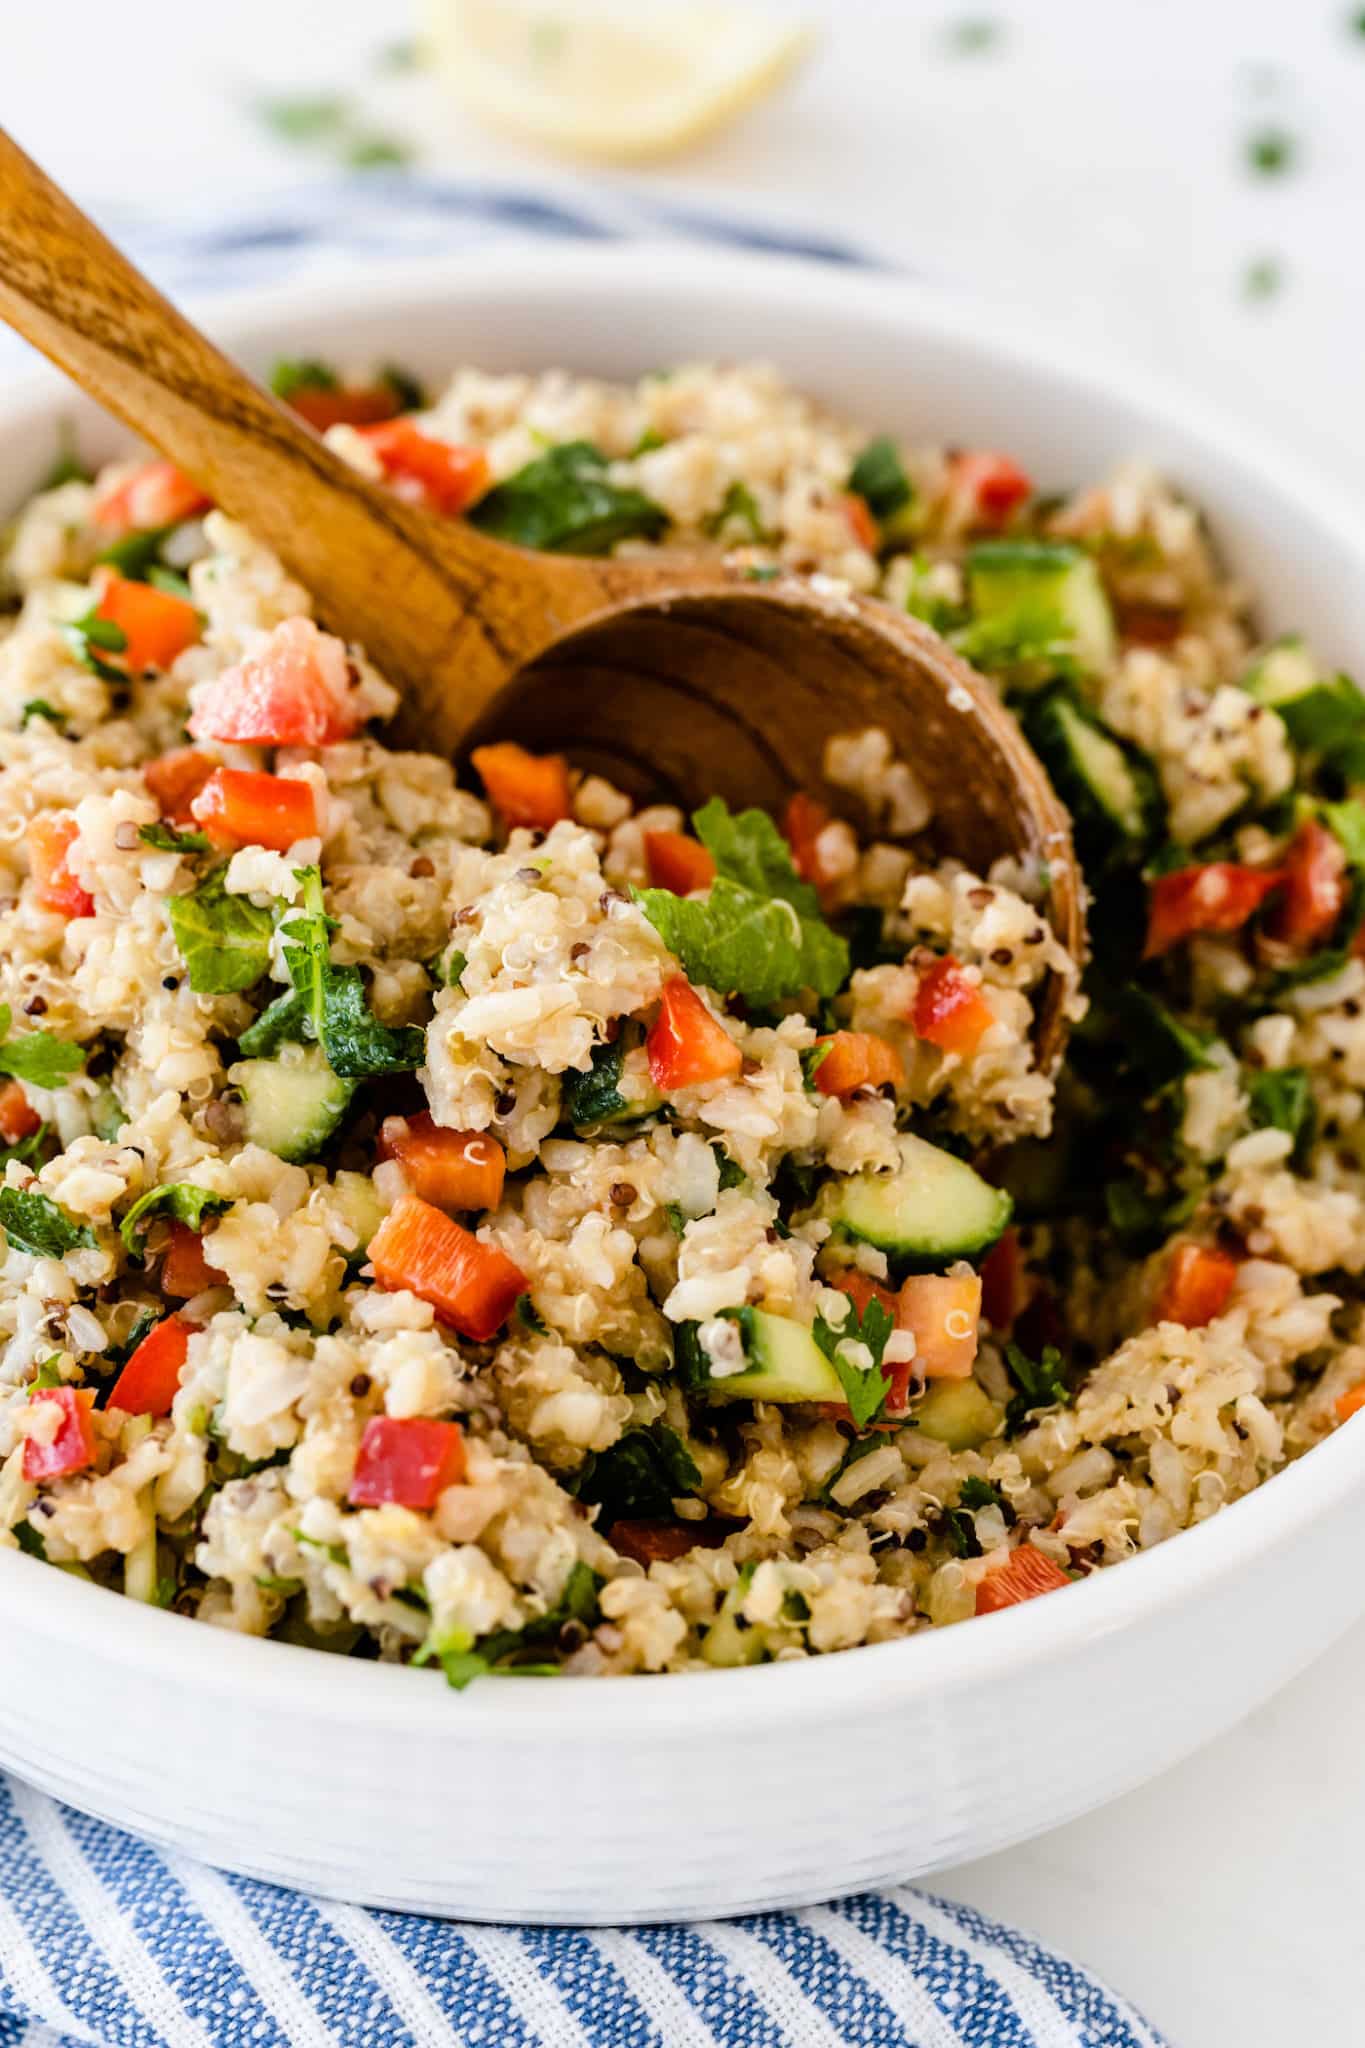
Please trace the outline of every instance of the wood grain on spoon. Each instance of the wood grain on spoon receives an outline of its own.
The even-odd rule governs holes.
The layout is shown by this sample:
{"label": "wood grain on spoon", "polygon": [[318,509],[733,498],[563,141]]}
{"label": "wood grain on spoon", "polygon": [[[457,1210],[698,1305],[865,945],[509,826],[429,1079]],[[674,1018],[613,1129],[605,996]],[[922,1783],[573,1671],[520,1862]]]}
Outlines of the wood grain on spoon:
{"label": "wood grain on spoon", "polygon": [[[764,584],[697,552],[599,560],[525,551],[404,504],[351,469],[287,408],[252,381],[164,299],[47,177],[0,130],[0,314],[106,407],[164,453],[271,548],[313,593],[325,623],[363,646],[403,692],[402,732],[424,748],[458,754],[498,730],[611,774],[637,795],[779,806],[794,788],[822,789],[824,741],[833,733],[879,724],[913,766],[932,803],[934,846],[982,870],[1003,853],[1047,862],[1050,921],[1075,955],[1083,941],[1081,897],[1066,817],[1031,751],[992,689],[923,625],[885,604],[791,575]],[[1064,988],[1054,975],[1038,1008],[1039,1057],[1052,1064],[1065,1044]]]}

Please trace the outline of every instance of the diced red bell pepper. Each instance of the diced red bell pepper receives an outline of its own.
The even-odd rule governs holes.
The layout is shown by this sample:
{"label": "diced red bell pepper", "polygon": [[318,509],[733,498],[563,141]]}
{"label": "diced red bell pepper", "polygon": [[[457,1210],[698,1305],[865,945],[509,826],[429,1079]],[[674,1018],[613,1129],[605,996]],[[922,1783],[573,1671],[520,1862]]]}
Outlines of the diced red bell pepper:
{"label": "diced red bell pepper", "polygon": [[323,433],[333,426],[343,424],[361,428],[392,420],[401,411],[401,400],[395,388],[388,383],[369,386],[346,386],[303,383],[291,392],[285,402],[317,432]]}
{"label": "diced red bell pepper", "polygon": [[44,1443],[30,1436],[25,1439],[22,1469],[25,1481],[36,1483],[67,1476],[87,1468],[94,1463],[96,1448],[91,1412],[94,1398],[93,1391],[62,1386],[37,1390],[30,1397],[31,1406],[47,1403],[55,1404],[61,1410],[61,1420],[52,1441]]}
{"label": "diced red bell pepper", "polygon": [[94,911],[94,899],[77,880],[68,866],[68,853],[78,834],[76,819],[69,813],[41,812],[30,821],[27,834],[30,863],[37,899],[42,907],[71,919],[88,918]]}
{"label": "diced red bell pepper", "polygon": [[1334,1404],[1334,1410],[1339,1422],[1344,1422],[1365,1407],[1365,1380],[1357,1383],[1338,1396]]}
{"label": "diced red bell pepper", "polygon": [[697,840],[683,833],[670,831],[648,831],[643,836],[650,884],[682,896],[709,889],[716,876],[716,864],[709,850]]}
{"label": "diced red bell pepper", "polygon": [[982,1299],[982,1314],[995,1332],[1006,1332],[1011,1329],[1024,1304],[1022,1264],[1017,1230],[1011,1226],[997,1242],[981,1265]]}
{"label": "diced red bell pepper", "polygon": [[160,1270],[159,1284],[162,1295],[169,1299],[186,1300],[226,1281],[225,1273],[211,1265],[206,1255],[202,1235],[176,1219],[170,1226],[170,1234]]}
{"label": "diced red bell pepper", "polygon": [[1224,1250],[1183,1242],[1175,1250],[1155,1308],[1154,1320],[1176,1322],[1188,1328],[1202,1328],[1225,1311],[1234,1286],[1239,1261]]}
{"label": "diced red bell pepper", "polygon": [[408,1290],[431,1304],[439,1318],[476,1343],[489,1341],[503,1326],[519,1295],[528,1289],[527,1277],[499,1247],[483,1242],[442,1211],[416,1195],[404,1195],[384,1219],[368,1248],[377,1283],[388,1290]]}
{"label": "diced red bell pepper", "polygon": [[190,806],[193,817],[215,843],[225,847],[256,845],[284,852],[301,840],[315,836],[319,829],[314,786],[300,779],[221,767],[214,771]]}
{"label": "diced red bell pepper", "polygon": [[986,451],[966,451],[954,456],[949,462],[949,492],[972,526],[995,528],[1005,525],[1013,514],[1032,495],[1033,485],[1029,476],[1005,454]]}
{"label": "diced red bell pepper", "polygon": [[829,872],[818,843],[821,835],[832,820],[828,807],[805,792],[797,791],[788,801],[783,816],[782,831],[790,847],[793,863],[799,876],[816,888],[823,904],[827,907],[835,878]]}
{"label": "diced red bell pepper", "polygon": [[382,466],[386,479],[400,497],[446,516],[460,516],[487,491],[492,476],[484,449],[447,443],[422,432],[408,418],[398,418],[359,430]]}
{"label": "diced red bell pepper", "polygon": [[194,748],[182,747],[143,764],[141,771],[145,783],[157,803],[163,820],[181,826],[193,825],[191,804],[217,767],[213,758]]}
{"label": "diced red bell pepper", "polygon": [[392,1504],[418,1510],[433,1509],[444,1490],[465,1480],[466,1460],[463,1431],[457,1422],[416,1417],[398,1418],[382,1415],[372,1417],[365,1426],[348,1495],[350,1506],[373,1507]]}
{"label": "diced red bell pepper", "polygon": [[98,491],[92,505],[93,521],[121,536],[131,532],[147,531],[171,526],[208,510],[213,502],[197,485],[168,461],[157,459],[145,464],[122,479]]}
{"label": "diced red bell pepper", "polygon": [[1025,1542],[1010,1552],[1006,1563],[988,1571],[977,1585],[975,1611],[978,1616],[994,1612],[1067,1586],[1072,1582],[1063,1570],[1034,1546]]}
{"label": "diced red bell pepper", "polygon": [[485,1132],[455,1130],[436,1124],[428,1111],[410,1117],[390,1116],[383,1121],[377,1150],[381,1160],[395,1159],[401,1164],[414,1193],[442,1210],[477,1211],[495,1209],[501,1197],[507,1156],[497,1140]]}
{"label": "diced red bell pepper", "polygon": [[320,632],[312,621],[298,616],[276,626],[261,648],[221,674],[204,692],[188,725],[194,738],[275,746],[321,747],[351,736],[362,722],[349,698],[346,649],[337,637]]}
{"label": "diced red bell pepper", "polygon": [[507,828],[526,827],[548,831],[554,824],[572,815],[567,761],[560,755],[537,756],[513,742],[501,742],[474,749],[470,759],[484,783],[489,800]]}
{"label": "diced red bell pepper", "polygon": [[742,1053],[684,977],[676,975],[664,985],[658,1014],[646,1037],[646,1050],[651,1076],[659,1091],[666,1093],[685,1087],[733,1076],[742,1068]]}
{"label": "diced red bell pepper", "polygon": [[97,571],[95,616],[118,627],[125,636],[126,646],[106,658],[134,675],[148,668],[168,669],[179,654],[200,638],[201,617],[193,603],[146,583],[123,577],[107,566]]}
{"label": "diced red bell pepper", "polygon": [[847,1097],[862,1088],[901,1087],[905,1079],[903,1063],[896,1047],[876,1034],[841,1030],[816,1040],[816,1046],[826,1048],[814,1067],[813,1080],[817,1091],[830,1096]]}
{"label": "diced red bell pepper", "polygon": [[1267,915],[1267,930],[1299,953],[1311,953],[1333,934],[1344,907],[1347,891],[1347,855],[1337,835],[1316,819],[1309,818],[1298,829],[1285,856],[1283,896]]}
{"label": "diced red bell pepper", "polygon": [[912,1275],[902,1283],[897,1302],[897,1328],[911,1331],[917,1341],[913,1369],[924,1378],[964,1379],[970,1376],[977,1353],[982,1292],[981,1276],[971,1272],[958,1275]]}
{"label": "diced red bell pepper", "polygon": [[1273,891],[1285,883],[1284,870],[1259,870],[1233,863],[1219,862],[1188,867],[1159,877],[1151,883],[1144,959],[1157,958],[1196,933],[1229,933],[1240,929]]}
{"label": "diced red bell pepper", "polygon": [[614,1522],[607,1533],[609,1542],[621,1554],[647,1567],[655,1561],[675,1562],[694,1549],[719,1547],[735,1526],[716,1519],[697,1522],[626,1518]]}
{"label": "diced red bell pepper", "polygon": [[982,1038],[995,1022],[995,1014],[978,984],[952,955],[939,957],[920,973],[912,1013],[912,1022],[916,1035],[946,1052],[968,1059],[975,1052]]}
{"label": "diced red bell pepper", "polygon": [[41,1129],[42,1119],[29,1101],[23,1085],[15,1079],[8,1079],[0,1087],[0,1141],[7,1146],[18,1145]]}
{"label": "diced red bell pepper", "polygon": [[843,508],[850,532],[857,546],[875,555],[881,546],[881,535],[877,521],[867,501],[860,493],[850,491],[843,494]]}
{"label": "diced red bell pepper", "polygon": [[161,1418],[170,1413],[187,1357],[190,1338],[199,1327],[174,1313],[156,1324],[134,1351],[120,1373],[109,1396],[109,1408]]}

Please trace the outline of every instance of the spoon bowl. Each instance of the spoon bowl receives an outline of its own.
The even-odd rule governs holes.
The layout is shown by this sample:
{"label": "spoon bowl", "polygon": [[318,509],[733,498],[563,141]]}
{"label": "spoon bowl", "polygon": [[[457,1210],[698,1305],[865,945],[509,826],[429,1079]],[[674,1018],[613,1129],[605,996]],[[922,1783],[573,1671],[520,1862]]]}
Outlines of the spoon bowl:
{"label": "spoon bowl", "polygon": [[[399,732],[417,746],[458,756],[495,735],[558,751],[623,783],[633,796],[700,801],[710,794],[778,810],[794,789],[822,790],[824,742],[835,733],[881,725],[926,791],[935,847],[982,872],[1008,854],[1044,867],[1049,919],[1073,956],[1083,945],[1081,891],[1065,812],[996,692],[918,621],[823,578],[759,580],[717,554],[671,554],[595,559],[522,550],[407,504],[354,470],[279,401],[260,388],[176,311],[9,138],[0,131],[0,315],[256,533],[315,596],[324,623],[364,648],[402,691]],[[1064,986],[1055,974],[1044,987],[1034,1026],[1040,1063],[1054,1066],[1065,1044]]]}

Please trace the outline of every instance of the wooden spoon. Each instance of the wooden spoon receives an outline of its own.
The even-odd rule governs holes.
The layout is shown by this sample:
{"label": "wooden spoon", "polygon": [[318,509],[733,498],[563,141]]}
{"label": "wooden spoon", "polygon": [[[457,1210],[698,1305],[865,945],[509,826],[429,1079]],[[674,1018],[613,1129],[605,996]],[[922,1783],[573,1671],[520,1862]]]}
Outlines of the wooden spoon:
{"label": "wooden spoon", "polygon": [[[222,507],[249,526],[314,594],[326,624],[364,647],[403,692],[402,732],[415,745],[456,755],[498,732],[536,749],[560,749],[642,796],[700,802],[712,794],[777,810],[793,789],[823,790],[823,744],[831,734],[878,724],[913,768],[933,804],[933,845],[982,871],[1003,853],[1046,861],[1051,923],[1076,957],[1083,941],[1081,897],[1067,819],[1037,761],[993,690],[923,624],[889,606],[795,574],[758,582],[709,555],[656,552],[638,558],[590,559],[521,550],[411,507],[355,473],[289,410],[249,379],[164,299],[0,130],[0,315],[182,469]],[[1043,1063],[1054,1064],[1064,1044],[1063,986],[1054,975],[1038,1008],[1037,1044]]]}

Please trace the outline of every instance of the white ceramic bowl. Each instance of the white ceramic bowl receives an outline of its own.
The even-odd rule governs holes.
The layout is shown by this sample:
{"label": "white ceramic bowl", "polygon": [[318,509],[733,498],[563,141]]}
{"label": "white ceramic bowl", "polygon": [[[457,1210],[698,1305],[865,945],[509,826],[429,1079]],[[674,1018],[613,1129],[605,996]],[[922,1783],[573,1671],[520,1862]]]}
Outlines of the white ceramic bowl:
{"label": "white ceramic bowl", "polygon": [[[807,1662],[698,1676],[476,1685],[458,1696],[433,1677],[236,1637],[130,1603],[13,1552],[0,1552],[0,1763],[75,1805],[227,1867],[356,1901],[482,1919],[576,1922],[670,1919],[810,1901],[977,1855],[1050,1827],[1133,1786],[1231,1725],[1314,1657],[1365,1607],[1365,1424],[1355,1423],[1249,1498],[1166,1545],[1050,1598],[932,1635]],[[1230,559],[1262,589],[1268,625],[1307,627],[1327,659],[1347,663],[1365,648],[1365,529],[1290,467],[1176,402],[1065,359],[1057,348],[895,279],[701,251],[633,248],[500,251],[414,272],[387,266],[341,292],[273,292],[215,311],[214,327],[257,368],[279,353],[398,358],[433,376],[458,361],[629,374],[686,357],[764,357],[853,417],[917,438],[1008,447],[1047,485],[1068,486],[1136,454],[1162,465],[1203,504]],[[88,453],[112,453],[118,437],[66,388],[48,381],[0,401],[0,506],[18,502],[50,461],[59,416],[78,421]]]}

